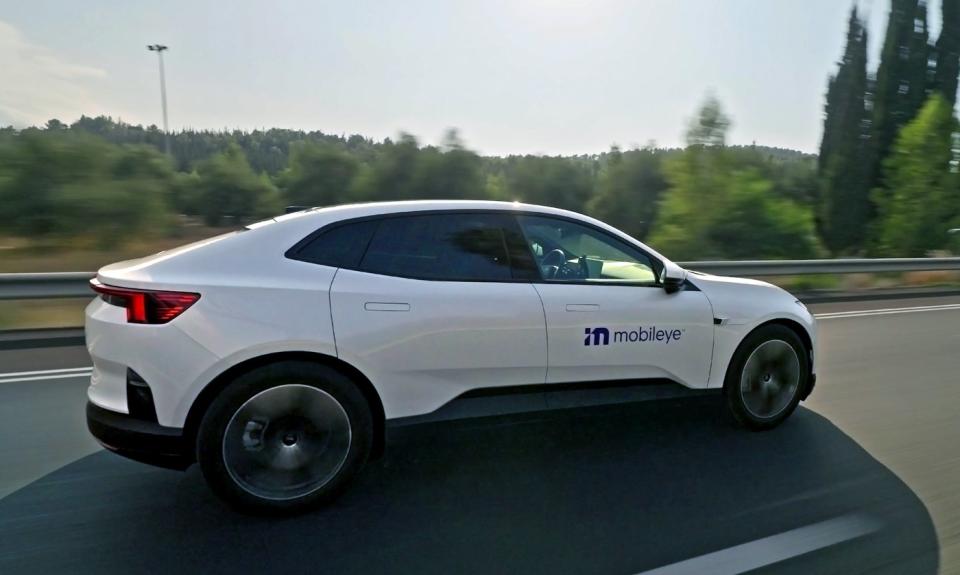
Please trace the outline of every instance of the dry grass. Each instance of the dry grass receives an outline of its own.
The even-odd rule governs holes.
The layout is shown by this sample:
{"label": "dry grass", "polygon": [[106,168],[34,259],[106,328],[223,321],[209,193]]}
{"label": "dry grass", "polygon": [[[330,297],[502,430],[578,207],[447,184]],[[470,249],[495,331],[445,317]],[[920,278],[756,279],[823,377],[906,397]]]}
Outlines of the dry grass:
{"label": "dry grass", "polygon": [[177,235],[145,241],[139,240],[119,242],[114,246],[107,248],[98,247],[89,241],[77,240],[65,246],[39,246],[22,238],[0,237],[0,273],[29,273],[83,271],[94,271],[105,265],[119,261],[141,257],[216,235],[236,228],[214,228],[199,226],[188,226],[181,229]]}
{"label": "dry grass", "polygon": [[0,330],[69,327],[83,326],[83,311],[88,304],[92,298],[51,299],[35,300],[0,301]]}

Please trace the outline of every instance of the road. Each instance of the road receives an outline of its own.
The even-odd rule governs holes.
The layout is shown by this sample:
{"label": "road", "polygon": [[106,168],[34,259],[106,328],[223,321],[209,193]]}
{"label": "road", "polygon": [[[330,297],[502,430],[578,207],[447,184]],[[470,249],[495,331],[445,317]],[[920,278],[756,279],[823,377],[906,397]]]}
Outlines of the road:
{"label": "road", "polygon": [[[253,519],[232,513],[208,494],[195,466],[185,473],[150,468],[104,452],[88,437],[83,421],[84,379],[67,372],[0,376],[0,573],[266,572],[449,573],[735,573],[747,571],[786,573],[960,573],[960,297],[816,305],[812,309],[821,316],[817,390],[787,423],[772,432],[751,433],[733,428],[722,414],[717,396],[699,396],[402,427],[390,430],[387,456],[371,465],[344,497],[322,511],[286,520]],[[90,363],[82,347],[0,351],[0,374],[83,367]]]}

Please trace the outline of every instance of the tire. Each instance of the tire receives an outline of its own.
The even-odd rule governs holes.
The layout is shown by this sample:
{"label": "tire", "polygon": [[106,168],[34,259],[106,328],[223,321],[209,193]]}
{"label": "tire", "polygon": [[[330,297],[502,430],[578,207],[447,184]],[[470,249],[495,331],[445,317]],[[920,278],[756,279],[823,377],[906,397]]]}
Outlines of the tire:
{"label": "tire", "polygon": [[373,421],[370,409],[363,395],[350,378],[330,367],[305,361],[286,361],[260,367],[239,376],[216,397],[205,413],[199,427],[197,439],[197,460],[206,481],[215,494],[236,510],[254,515],[282,515],[299,513],[316,507],[335,498],[367,461],[373,442]]}
{"label": "tire", "polygon": [[783,325],[769,324],[756,329],[748,335],[736,350],[727,371],[724,387],[724,393],[728,409],[737,423],[752,430],[767,430],[775,427],[787,419],[796,408],[803,392],[807,387],[810,374],[809,354],[800,337],[791,329]]}

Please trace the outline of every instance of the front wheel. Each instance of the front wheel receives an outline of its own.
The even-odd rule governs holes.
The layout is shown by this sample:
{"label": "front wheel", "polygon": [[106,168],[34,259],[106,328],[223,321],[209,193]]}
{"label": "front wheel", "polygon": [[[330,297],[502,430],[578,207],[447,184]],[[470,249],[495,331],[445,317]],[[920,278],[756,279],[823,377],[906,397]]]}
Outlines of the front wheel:
{"label": "front wheel", "polygon": [[796,332],[785,326],[773,324],[761,327],[748,335],[736,351],[727,372],[724,388],[728,408],[737,422],[750,429],[761,430],[773,428],[789,417],[799,403],[802,391],[807,386],[810,375],[808,352]]}
{"label": "front wheel", "polygon": [[291,513],[306,510],[332,498],[365,463],[372,444],[372,418],[364,397],[351,380],[335,370],[323,365],[291,361],[257,368],[237,378],[211,404],[200,426],[197,443],[197,458],[204,477],[214,492],[232,506],[242,511],[263,514]]}

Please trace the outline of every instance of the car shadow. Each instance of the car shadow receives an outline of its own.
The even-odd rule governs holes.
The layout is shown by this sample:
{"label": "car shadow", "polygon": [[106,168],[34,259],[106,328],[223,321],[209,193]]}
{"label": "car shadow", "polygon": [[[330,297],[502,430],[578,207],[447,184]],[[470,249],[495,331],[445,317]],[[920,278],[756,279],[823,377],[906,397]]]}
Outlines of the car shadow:
{"label": "car shadow", "polygon": [[278,572],[287,573],[564,573],[633,574],[854,514],[876,526],[870,532],[807,552],[764,559],[754,546],[727,552],[745,554],[775,572],[838,573],[871,571],[937,573],[939,544],[928,512],[908,487],[826,419],[802,407],[780,428],[759,434],[736,429],[724,417],[717,397],[694,397],[612,406],[408,426],[389,430],[387,455],[372,464],[340,499],[321,510],[288,519],[250,518],[230,511],[209,494],[195,465],[186,473],[150,468],[101,451],[69,465],[0,500],[0,573]]}

